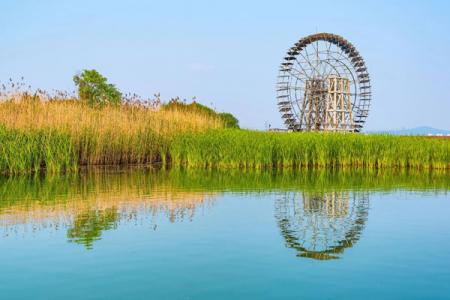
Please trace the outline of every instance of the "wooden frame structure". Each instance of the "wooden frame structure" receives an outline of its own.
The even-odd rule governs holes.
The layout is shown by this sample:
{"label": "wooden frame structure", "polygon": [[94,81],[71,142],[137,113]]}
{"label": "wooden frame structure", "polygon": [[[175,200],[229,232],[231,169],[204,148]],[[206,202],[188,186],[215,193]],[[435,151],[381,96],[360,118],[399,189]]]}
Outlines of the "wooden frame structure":
{"label": "wooden frame structure", "polygon": [[371,99],[371,91],[370,78],[364,60],[353,45],[340,36],[328,33],[318,33],[301,39],[292,47],[288,51],[280,67],[277,85],[277,97],[278,107],[287,129],[295,131],[341,131],[360,132],[368,116]]}
{"label": "wooden frame structure", "polygon": [[328,83],[328,90],[326,100],[326,110],[323,130],[328,131],[354,131],[355,128],[353,120],[353,110],[350,98],[350,84],[349,79],[335,76],[332,76],[327,79]]}

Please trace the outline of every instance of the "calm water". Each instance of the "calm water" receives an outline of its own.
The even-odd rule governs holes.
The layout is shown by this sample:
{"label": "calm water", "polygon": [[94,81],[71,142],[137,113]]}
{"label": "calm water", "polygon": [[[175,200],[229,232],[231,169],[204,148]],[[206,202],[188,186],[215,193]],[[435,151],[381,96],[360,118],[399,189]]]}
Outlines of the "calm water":
{"label": "calm water", "polygon": [[339,173],[313,172],[256,173],[232,172],[127,170],[123,171],[90,171],[83,175],[39,178],[0,178],[0,299],[450,299],[450,176],[444,174],[343,172]]}

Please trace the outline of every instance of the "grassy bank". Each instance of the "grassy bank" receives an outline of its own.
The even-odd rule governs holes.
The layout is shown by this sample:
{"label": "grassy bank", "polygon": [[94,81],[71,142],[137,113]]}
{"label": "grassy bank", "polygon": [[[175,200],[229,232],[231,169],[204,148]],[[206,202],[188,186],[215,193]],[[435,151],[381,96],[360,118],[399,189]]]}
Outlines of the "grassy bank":
{"label": "grassy bank", "polygon": [[430,139],[419,137],[400,137],[380,135],[305,133],[281,133],[228,129],[220,117],[202,110],[176,109],[155,109],[137,105],[106,106],[94,108],[74,100],[54,101],[43,101],[24,95],[0,103],[0,173],[28,173],[45,169],[49,172],[71,171],[85,165],[113,165],[162,163],[176,167],[199,168],[238,168],[253,169],[276,168],[359,168],[450,169],[450,140]]}
{"label": "grassy bank", "polygon": [[297,168],[392,168],[433,169],[450,169],[450,140],[427,139],[423,137],[378,135],[317,133],[284,133],[236,130],[212,130],[207,132],[187,133],[178,136],[171,145],[170,151],[173,165],[198,168]]}
{"label": "grassy bank", "polygon": [[64,100],[42,101],[26,95],[21,95],[10,100],[0,102],[0,173],[22,173],[33,172],[43,168],[51,172],[63,170],[72,170],[83,165],[105,165],[144,164],[164,161],[168,155],[169,147],[175,135],[190,132],[199,132],[214,128],[223,128],[223,122],[219,117],[196,111],[170,109],[158,110],[137,105],[106,106],[94,108],[74,100]]}

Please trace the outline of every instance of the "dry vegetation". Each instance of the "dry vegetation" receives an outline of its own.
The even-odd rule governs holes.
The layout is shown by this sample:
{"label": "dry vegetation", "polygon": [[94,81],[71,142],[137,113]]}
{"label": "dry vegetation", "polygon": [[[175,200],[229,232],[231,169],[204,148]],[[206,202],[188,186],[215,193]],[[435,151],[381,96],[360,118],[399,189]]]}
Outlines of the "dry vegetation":
{"label": "dry vegetation", "polygon": [[48,172],[72,171],[83,165],[116,165],[161,163],[165,165],[201,168],[242,168],[250,169],[279,168],[362,168],[366,169],[393,168],[429,170],[450,168],[450,139],[430,139],[422,137],[403,137],[384,135],[307,133],[280,133],[231,129],[225,129],[227,123],[211,110],[198,106],[177,105],[164,109],[138,102],[125,102],[119,105],[104,105],[93,107],[69,96],[46,97],[39,94],[17,93],[0,100],[0,172],[10,174],[36,172],[44,169]]}
{"label": "dry vegetation", "polygon": [[0,170],[12,173],[35,171],[42,168],[58,171],[62,169],[73,169],[80,165],[113,164],[130,164],[151,163],[165,160],[169,144],[175,135],[186,132],[199,132],[208,129],[222,127],[222,122],[219,118],[199,112],[172,109],[163,111],[156,108],[133,104],[126,104],[118,106],[107,105],[94,108],[73,99],[56,99],[44,100],[40,97],[31,96],[26,94],[21,94],[0,102]]}

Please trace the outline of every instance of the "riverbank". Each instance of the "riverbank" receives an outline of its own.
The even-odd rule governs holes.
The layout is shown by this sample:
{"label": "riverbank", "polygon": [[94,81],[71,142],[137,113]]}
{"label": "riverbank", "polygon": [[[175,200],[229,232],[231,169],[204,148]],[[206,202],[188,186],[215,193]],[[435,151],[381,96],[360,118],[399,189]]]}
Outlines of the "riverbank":
{"label": "riverbank", "polygon": [[194,110],[161,110],[135,105],[124,105],[93,108],[74,101],[44,101],[28,99],[0,102],[0,172],[6,174],[31,173],[44,170],[49,173],[74,172],[81,166],[112,165],[159,164],[165,167],[184,168],[226,168],[255,169],[288,168],[294,169],[337,168],[379,169],[387,168],[425,170],[436,169],[450,169],[450,140],[408,136],[316,133],[285,133],[227,129],[217,116]]}
{"label": "riverbank", "polygon": [[198,168],[292,168],[367,168],[372,169],[389,168],[412,169],[450,169],[450,140],[430,139],[418,136],[406,136],[324,133],[286,133],[240,130],[212,130],[207,132],[195,133],[186,133],[177,137],[171,145],[170,152],[173,165]]}
{"label": "riverbank", "polygon": [[74,99],[54,100],[43,100],[25,94],[0,103],[0,172],[10,174],[36,172],[43,170],[53,173],[77,170],[78,166],[103,165],[149,164],[165,161],[173,136],[189,132],[198,132],[225,127],[224,122],[219,115],[192,107],[171,107],[167,109],[150,107],[137,104],[109,105],[98,107],[92,107]]}

